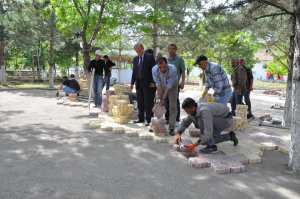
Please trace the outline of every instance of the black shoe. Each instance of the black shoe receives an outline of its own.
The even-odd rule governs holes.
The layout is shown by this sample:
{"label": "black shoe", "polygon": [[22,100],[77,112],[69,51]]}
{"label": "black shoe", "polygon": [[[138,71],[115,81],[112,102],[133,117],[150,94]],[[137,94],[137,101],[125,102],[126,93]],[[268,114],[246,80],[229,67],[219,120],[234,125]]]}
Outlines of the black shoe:
{"label": "black shoe", "polygon": [[174,130],[172,128],[171,130],[170,128],[169,133],[170,136],[174,136],[175,134]]}
{"label": "black shoe", "polygon": [[204,148],[199,150],[200,153],[206,154],[217,153],[218,151],[218,149],[216,145],[211,145],[213,146],[208,146]]}
{"label": "black shoe", "polygon": [[151,123],[147,122],[146,121],[145,126],[150,126],[150,124]]}
{"label": "black shoe", "polygon": [[230,138],[230,142],[231,140],[234,144],[234,146],[238,145],[238,140],[235,133],[232,131],[230,133],[229,131]]}
{"label": "black shoe", "polygon": [[133,122],[136,123],[144,123],[144,120],[140,120],[140,119],[136,121]]}
{"label": "black shoe", "polygon": [[154,131],[152,129],[148,129],[150,130],[148,131],[152,133]]}
{"label": "black shoe", "polygon": [[70,95],[66,93],[66,96],[68,96]]}

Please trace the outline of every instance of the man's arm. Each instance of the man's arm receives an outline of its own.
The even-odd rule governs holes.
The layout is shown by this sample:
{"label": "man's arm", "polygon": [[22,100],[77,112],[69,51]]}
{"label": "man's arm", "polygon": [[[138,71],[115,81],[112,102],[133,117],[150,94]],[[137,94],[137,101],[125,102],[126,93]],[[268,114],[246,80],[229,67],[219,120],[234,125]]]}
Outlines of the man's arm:
{"label": "man's arm", "polygon": [[57,98],[59,94],[59,92],[63,89],[61,88],[65,85],[62,84],[57,88],[56,93]]}
{"label": "man's arm", "polygon": [[132,90],[134,83],[135,85],[136,78],[135,63],[136,57],[135,59],[134,57],[133,62],[132,76],[131,79],[131,88]]}
{"label": "man's arm", "polygon": [[179,128],[177,130],[177,134],[181,134],[180,135],[191,125],[192,121],[193,120],[189,117],[191,116],[186,116],[188,117],[184,118],[180,124]]}

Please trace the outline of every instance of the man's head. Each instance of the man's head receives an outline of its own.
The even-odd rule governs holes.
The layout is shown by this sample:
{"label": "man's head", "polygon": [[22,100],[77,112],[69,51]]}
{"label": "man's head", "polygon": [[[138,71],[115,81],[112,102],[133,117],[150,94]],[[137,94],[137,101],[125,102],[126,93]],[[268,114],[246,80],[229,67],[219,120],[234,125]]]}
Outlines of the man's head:
{"label": "man's head", "polygon": [[72,74],[71,73],[70,78],[75,78],[75,76],[76,75]]}
{"label": "man's head", "polygon": [[158,52],[156,55],[156,60],[159,60],[162,56],[163,58],[162,53]]}
{"label": "man's head", "polygon": [[175,56],[177,51],[177,47],[176,44],[170,44],[168,48],[169,54],[170,57],[174,57]]}
{"label": "man's head", "polygon": [[203,70],[204,70],[206,69],[208,64],[208,60],[206,56],[202,55],[201,55],[199,56],[198,56],[195,63],[193,64],[195,65],[199,65],[197,66]]}
{"label": "man's head", "polygon": [[194,99],[190,98],[186,98],[183,102],[182,105],[182,107],[188,115],[196,116],[194,115],[196,115],[197,105],[197,104]]}
{"label": "man's head", "polygon": [[107,60],[109,59],[107,55],[104,55],[103,58],[105,61],[109,61]]}
{"label": "man's head", "polygon": [[245,66],[245,59],[240,59],[240,64],[241,66]]}
{"label": "man's head", "polygon": [[157,60],[157,64],[160,71],[160,72],[165,73],[167,70],[167,66],[168,68],[167,63],[167,59],[165,57],[161,57],[161,58]]}
{"label": "man's head", "polygon": [[231,64],[233,68],[236,68],[239,64],[239,59],[237,58],[232,58],[231,60]]}
{"label": "man's head", "polygon": [[142,44],[138,43],[134,45],[134,49],[138,55],[139,56],[143,56],[144,52],[144,48]]}
{"label": "man's head", "polygon": [[148,49],[144,52],[147,53],[154,55],[154,51],[152,49]]}
{"label": "man's head", "polygon": [[102,54],[100,50],[96,50],[95,53],[96,60],[102,59],[101,58]]}

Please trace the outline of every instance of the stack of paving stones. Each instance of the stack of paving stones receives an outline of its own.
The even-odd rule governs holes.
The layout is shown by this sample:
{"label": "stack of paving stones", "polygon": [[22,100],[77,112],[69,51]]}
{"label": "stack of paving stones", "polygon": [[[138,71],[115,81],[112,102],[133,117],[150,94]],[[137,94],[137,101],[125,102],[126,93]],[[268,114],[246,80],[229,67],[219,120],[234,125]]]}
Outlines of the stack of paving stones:
{"label": "stack of paving stones", "polygon": [[68,99],[71,101],[77,101],[77,93],[72,93],[71,95],[70,93]]}
{"label": "stack of paving stones", "polygon": [[[237,105],[236,113],[236,117],[234,119],[234,123],[235,121],[234,125],[235,129],[233,130],[242,130],[246,128],[248,124],[247,117],[248,110],[247,112],[248,106],[246,105]],[[240,118],[242,119],[239,119]]]}
{"label": "stack of paving stones", "polygon": [[150,127],[153,131],[156,136],[167,136],[167,130],[165,126],[165,120],[162,118],[166,111],[165,107],[162,106],[158,104],[157,105],[156,104],[152,110],[153,112],[155,117],[151,119],[151,123]]}
{"label": "stack of paving stones", "polygon": [[110,96],[115,95],[115,91],[111,90],[107,90],[106,93],[105,98],[103,98],[103,105],[101,111],[104,112],[108,112],[109,110],[109,100]]}
{"label": "stack of paving stones", "polygon": [[126,85],[116,84],[114,86],[115,94],[118,95],[123,95],[125,93],[130,93],[132,91],[130,87]]}
{"label": "stack of paving stones", "polygon": [[117,101],[120,100],[126,100],[129,104],[129,99],[128,95],[111,95],[109,98],[109,113],[112,117],[112,111],[114,107],[115,106],[117,105]]}
{"label": "stack of paving stones", "polygon": [[87,85],[87,81],[82,79],[80,79],[78,83],[79,83],[82,93],[82,95],[86,97],[89,96],[89,91]]}
{"label": "stack of paving stones", "polygon": [[117,105],[114,106],[112,110],[112,114],[114,119],[114,122],[120,124],[124,124],[128,123],[131,119],[134,111],[134,106],[133,104],[129,104],[129,101],[127,100],[117,100]]}

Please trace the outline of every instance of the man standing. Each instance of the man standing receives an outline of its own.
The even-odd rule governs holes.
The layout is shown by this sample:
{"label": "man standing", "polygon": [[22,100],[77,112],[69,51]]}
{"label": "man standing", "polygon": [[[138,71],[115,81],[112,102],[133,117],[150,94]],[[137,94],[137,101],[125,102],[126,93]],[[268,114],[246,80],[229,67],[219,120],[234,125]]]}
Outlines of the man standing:
{"label": "man standing", "polygon": [[103,56],[103,58],[105,62],[105,80],[103,84],[103,88],[104,87],[106,83],[106,90],[109,90],[110,86],[110,79],[111,75],[112,67],[115,66],[115,63],[111,61],[107,55]]}
{"label": "man standing", "polygon": [[160,104],[165,106],[166,107],[167,102],[168,104],[168,109],[170,117],[169,128],[169,134],[173,136],[175,133],[174,134],[176,120],[177,110],[178,87],[178,79],[177,70],[175,66],[168,63],[166,58],[162,57],[157,61],[157,65],[153,67],[152,72],[154,81],[155,81],[157,89],[157,93],[156,98],[159,102]]}
{"label": "man standing", "polygon": [[205,89],[202,95],[202,99],[203,98],[207,95],[209,89],[212,88],[214,91],[213,97],[215,102],[218,102],[227,105],[229,99],[231,95],[232,90],[226,73],[222,67],[218,64],[217,63],[209,62],[206,56],[200,54],[199,58],[198,56],[194,65],[197,65],[204,71],[206,80],[205,85]]}
{"label": "man standing", "polygon": [[216,153],[218,150],[216,144],[226,141],[232,141],[234,146],[238,145],[238,140],[233,130],[225,134],[221,132],[231,127],[233,123],[233,119],[232,115],[229,111],[228,107],[220,103],[197,103],[191,98],[187,98],[182,102],[182,107],[188,115],[186,118],[184,118],[180,126],[177,131],[176,135],[174,139],[174,144],[178,143],[181,139],[181,135],[185,130],[192,122],[196,128],[200,129],[201,133],[200,138],[196,143],[188,145],[188,151],[191,152],[195,149],[195,147],[201,144],[208,146],[198,152],[207,154],[212,153]]}
{"label": "man standing", "polygon": [[253,119],[255,118],[253,114],[252,115],[251,106],[250,93],[253,89],[253,76],[252,71],[251,69],[246,67],[245,65],[245,61],[244,59],[240,59],[240,66],[244,67],[246,71],[247,75],[247,79],[246,84],[247,90],[244,94],[244,98],[245,102],[248,107],[248,113],[247,118],[249,119]]}
{"label": "man standing", "polygon": [[[133,70],[131,80],[131,87],[132,89],[135,83],[137,95],[138,109],[139,110],[138,117],[139,119],[133,123],[141,123],[145,122],[145,126],[149,126],[153,115],[152,109],[154,105],[155,85],[152,74],[152,69],[155,64],[155,60],[153,55],[148,53],[144,53],[144,48],[142,44],[138,43],[139,44],[135,44],[134,49],[138,55],[133,60]],[[146,112],[146,117],[144,116]],[[145,121],[146,118],[146,123]]]}
{"label": "man standing", "polygon": [[[183,58],[177,56],[176,51],[177,53],[177,48],[176,44],[170,44],[168,48],[169,52],[169,54],[168,63],[173,65],[177,68],[178,82],[178,89],[177,106],[177,110],[176,121],[177,125],[179,125],[180,117],[180,104],[179,95],[180,89],[182,90],[184,89],[185,79],[185,66]],[[167,111],[165,115],[167,121],[169,121],[169,110],[166,106],[167,110]],[[166,104],[167,104],[168,107],[168,101]],[[181,82],[179,82],[180,80],[181,78]]]}
{"label": "man standing", "polygon": [[242,100],[244,95],[247,91],[247,87],[246,83],[247,79],[247,74],[245,68],[239,65],[239,59],[237,58],[232,58],[231,62],[234,69],[234,71],[231,77],[232,83],[234,90],[232,94],[232,99],[231,103],[232,113],[234,117],[235,115],[236,105],[239,104],[243,104],[243,102]]}
{"label": "man standing", "polygon": [[105,63],[104,60],[101,59],[101,52],[100,50],[96,50],[95,55],[95,59],[91,60],[88,67],[88,70],[91,74],[93,68],[94,70],[95,68],[95,75],[93,80],[90,81],[93,81],[93,89],[95,97],[94,96],[94,101],[95,107],[100,108],[101,108],[102,100],[102,99],[103,79],[103,71],[105,67]]}
{"label": "man standing", "polygon": [[56,95],[58,98],[60,90],[62,90],[66,93],[67,97],[68,95],[73,93],[77,93],[78,96],[80,91],[80,86],[75,78],[75,77],[72,73],[70,76],[70,80],[69,78],[65,76],[63,77],[63,81],[61,85],[59,86],[57,90]]}

